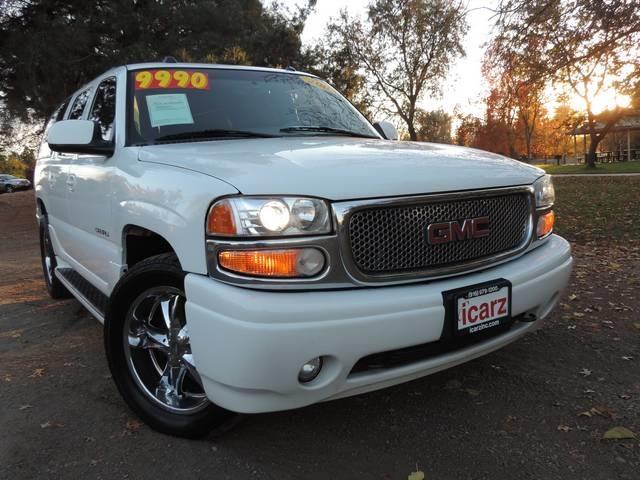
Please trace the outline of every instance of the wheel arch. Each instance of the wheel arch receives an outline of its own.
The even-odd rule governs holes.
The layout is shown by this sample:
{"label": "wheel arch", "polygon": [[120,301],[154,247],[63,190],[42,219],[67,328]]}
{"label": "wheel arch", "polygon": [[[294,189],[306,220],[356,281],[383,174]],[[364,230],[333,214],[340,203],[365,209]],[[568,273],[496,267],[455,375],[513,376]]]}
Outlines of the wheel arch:
{"label": "wheel arch", "polygon": [[129,269],[142,261],[154,256],[165,253],[174,253],[180,263],[180,259],[176,250],[169,240],[152,229],[137,224],[129,223],[124,226],[122,230],[122,263]]}
{"label": "wheel arch", "polygon": [[40,197],[36,197],[36,218],[39,220],[41,216],[46,215],[47,215],[47,210],[44,202]]}
{"label": "wheel arch", "polygon": [[[167,199],[154,199],[148,200],[132,199],[121,201],[116,208],[113,230],[113,235],[120,250],[118,261],[122,267],[119,277],[131,266],[126,260],[133,258],[133,263],[156,254],[172,252],[177,256],[183,270],[191,273],[206,274],[207,272],[204,220],[209,204],[204,202],[194,205],[194,201],[178,200],[180,193],[175,193],[177,205],[166,205]],[[134,243],[152,238],[152,251],[142,256],[131,256],[133,244],[126,242],[135,237]],[[170,196],[167,192],[163,191],[164,196]],[[198,212],[202,207],[202,213]]]}

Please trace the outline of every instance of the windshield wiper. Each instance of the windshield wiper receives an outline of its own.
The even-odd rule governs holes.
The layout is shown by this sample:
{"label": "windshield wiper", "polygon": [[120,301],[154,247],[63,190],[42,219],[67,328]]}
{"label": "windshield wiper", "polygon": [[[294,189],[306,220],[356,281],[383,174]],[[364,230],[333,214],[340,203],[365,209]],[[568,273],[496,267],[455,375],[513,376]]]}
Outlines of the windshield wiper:
{"label": "windshield wiper", "polygon": [[378,138],[378,137],[348,130],[324,126],[292,126],[288,127],[282,128],[279,130],[286,133],[295,132],[317,132],[334,134],[351,136],[355,137],[370,138]]}
{"label": "windshield wiper", "polygon": [[207,130],[185,132],[161,136],[155,139],[155,142],[172,141],[180,140],[201,139],[226,138],[272,138],[278,135],[242,130],[218,129],[209,129]]}

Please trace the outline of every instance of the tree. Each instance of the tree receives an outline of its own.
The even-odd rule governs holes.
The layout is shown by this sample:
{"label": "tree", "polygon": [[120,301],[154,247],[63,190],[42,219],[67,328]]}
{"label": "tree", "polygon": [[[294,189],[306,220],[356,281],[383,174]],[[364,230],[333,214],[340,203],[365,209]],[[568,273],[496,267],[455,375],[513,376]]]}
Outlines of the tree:
{"label": "tree", "polygon": [[0,155],[0,173],[9,174],[24,178],[33,179],[33,172],[35,164],[35,157],[32,151],[26,149],[21,153],[12,152],[6,155]]}
{"label": "tree", "polygon": [[621,93],[629,93],[640,74],[640,11],[637,0],[502,0],[498,9],[497,33],[492,42],[493,65],[507,71],[510,65],[518,65],[541,81],[568,85],[584,104],[590,140],[587,164],[595,167],[596,151],[599,143],[621,117],[624,111],[618,107],[608,114],[602,129],[597,129],[597,120],[593,108],[593,101],[604,89],[613,86]]}
{"label": "tree", "polygon": [[480,119],[469,114],[459,117],[459,124],[455,136],[455,142],[457,145],[471,147],[476,145],[476,141],[483,127]]}
{"label": "tree", "polygon": [[391,115],[397,115],[406,125],[411,140],[417,140],[416,116],[418,112],[417,104],[426,92],[438,93],[441,82],[446,75],[451,64],[457,57],[463,55],[462,40],[467,30],[464,3],[441,0],[373,0],[369,5],[366,20],[351,18],[344,10],[338,20],[328,27],[337,42],[361,69],[368,87],[379,99],[377,107]]}
{"label": "tree", "polygon": [[452,116],[442,110],[430,111],[425,111],[419,108],[416,114],[416,124],[417,138],[419,141],[439,143],[452,143]]}
{"label": "tree", "polygon": [[97,0],[89,2],[82,0],[5,0],[0,17],[0,101],[13,120],[20,119],[28,123],[41,122],[65,98],[85,82],[114,66],[127,63],[158,60],[168,55],[196,61],[215,60],[269,66],[286,66],[296,62],[300,56],[301,43],[300,36],[307,16],[315,1],[310,1],[305,7],[290,15],[277,6],[265,8],[259,0],[172,0]]}
{"label": "tree", "polygon": [[474,146],[487,150],[501,153],[510,156],[514,158],[518,156],[517,141],[517,111],[514,104],[514,97],[507,91],[499,86],[492,88],[486,100],[486,109],[484,123],[484,128],[480,129],[476,136],[476,142]]}
{"label": "tree", "polygon": [[373,100],[370,92],[366,87],[365,77],[360,70],[359,66],[344,46],[333,45],[328,33],[318,44],[305,50],[302,56],[301,68],[326,80],[343,95],[364,115],[369,118],[371,117]]}

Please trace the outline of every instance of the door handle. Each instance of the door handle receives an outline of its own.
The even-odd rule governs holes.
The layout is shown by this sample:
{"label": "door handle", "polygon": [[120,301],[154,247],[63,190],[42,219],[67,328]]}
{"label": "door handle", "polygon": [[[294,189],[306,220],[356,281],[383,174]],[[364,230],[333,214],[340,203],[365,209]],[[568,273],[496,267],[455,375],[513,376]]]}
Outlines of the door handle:
{"label": "door handle", "polygon": [[67,177],[66,182],[67,188],[68,186],[69,191],[73,191],[75,186],[77,182],[76,176],[73,174],[68,174]]}

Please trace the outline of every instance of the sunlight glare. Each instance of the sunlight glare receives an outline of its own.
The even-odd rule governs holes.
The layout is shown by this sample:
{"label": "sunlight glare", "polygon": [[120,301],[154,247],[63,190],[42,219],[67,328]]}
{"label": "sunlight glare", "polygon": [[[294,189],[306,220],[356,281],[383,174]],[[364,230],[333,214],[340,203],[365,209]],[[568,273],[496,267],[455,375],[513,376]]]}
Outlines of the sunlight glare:
{"label": "sunlight glare", "polygon": [[[625,108],[630,106],[630,97],[627,95],[619,94],[612,87],[599,93],[592,101],[592,110],[594,114],[598,114],[604,111],[613,109],[616,107],[621,107]],[[584,100],[575,94],[570,97],[569,101],[571,108],[580,111],[584,111],[586,106]]]}

